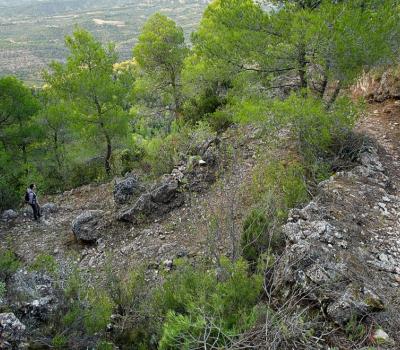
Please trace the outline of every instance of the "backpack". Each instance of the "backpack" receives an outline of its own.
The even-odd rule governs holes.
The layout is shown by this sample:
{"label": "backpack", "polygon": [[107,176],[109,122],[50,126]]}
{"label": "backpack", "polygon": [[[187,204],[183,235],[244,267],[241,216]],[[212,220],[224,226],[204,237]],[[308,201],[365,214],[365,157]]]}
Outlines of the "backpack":
{"label": "backpack", "polygon": [[28,203],[29,203],[29,193],[30,192],[26,191],[25,196],[25,202]]}

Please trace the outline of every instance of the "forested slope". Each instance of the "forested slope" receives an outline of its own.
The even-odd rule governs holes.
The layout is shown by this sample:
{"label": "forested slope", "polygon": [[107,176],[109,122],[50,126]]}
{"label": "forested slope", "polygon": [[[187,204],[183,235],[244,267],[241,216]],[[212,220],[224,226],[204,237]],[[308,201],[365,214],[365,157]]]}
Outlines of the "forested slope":
{"label": "forested slope", "polygon": [[[398,348],[399,276],[399,118],[397,64],[400,15],[397,1],[275,1],[271,12],[250,0],[215,0],[206,8],[199,26],[188,41],[181,26],[160,13],[148,18],[133,48],[131,60],[120,62],[114,43],[105,45],[84,28],[77,28],[65,40],[68,60],[50,63],[43,74],[44,86],[33,90],[14,77],[0,78],[0,188],[2,219],[0,226],[0,343],[4,348],[113,349],[394,349]],[[31,183],[36,183],[44,217],[33,222],[30,207],[23,205],[24,190]]]}

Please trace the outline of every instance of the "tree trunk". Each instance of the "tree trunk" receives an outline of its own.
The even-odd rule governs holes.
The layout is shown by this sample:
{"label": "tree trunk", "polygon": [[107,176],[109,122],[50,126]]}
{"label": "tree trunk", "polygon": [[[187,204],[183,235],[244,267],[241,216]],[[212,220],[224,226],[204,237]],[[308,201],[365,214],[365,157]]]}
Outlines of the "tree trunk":
{"label": "tree trunk", "polygon": [[103,130],[105,137],[107,145],[106,155],[105,160],[105,168],[107,176],[110,176],[111,172],[111,163],[112,149],[111,140],[109,135],[105,129],[103,127]]}
{"label": "tree trunk", "polygon": [[55,156],[58,168],[59,173],[61,174],[62,166],[60,157],[59,153],[58,136],[58,134],[56,130],[54,133],[54,140],[53,138],[54,144],[54,148]]}
{"label": "tree trunk", "polygon": [[298,72],[300,80],[300,87],[303,88],[307,88],[308,83],[307,82],[307,69],[306,64],[307,66],[306,55],[306,51],[303,43],[301,43],[299,48],[298,57],[298,65],[299,67]]}
{"label": "tree trunk", "polygon": [[336,85],[335,89],[332,94],[330,98],[328,100],[326,104],[326,108],[327,110],[331,109],[332,106],[335,102],[337,98],[338,97],[341,90],[341,83],[339,80]]}
{"label": "tree trunk", "polygon": [[[104,135],[106,142],[106,149],[105,164],[104,162],[105,169],[107,176],[111,176],[111,165],[112,147],[110,135],[108,133],[105,127],[103,122],[102,121],[100,122],[100,126]],[[94,96],[94,100],[97,110],[98,116],[101,120],[103,113],[100,103],[96,95]]]}
{"label": "tree trunk", "polygon": [[326,74],[324,72],[323,75],[324,73],[323,79],[321,84],[321,88],[319,94],[320,92],[320,98],[322,99],[324,97],[325,93],[328,83],[328,78]]}
{"label": "tree trunk", "polygon": [[174,110],[175,118],[178,114],[178,112],[180,108],[180,103],[178,95],[178,91],[177,87],[176,76],[174,72],[172,72],[171,75],[171,83],[173,91],[174,104],[175,106]]}

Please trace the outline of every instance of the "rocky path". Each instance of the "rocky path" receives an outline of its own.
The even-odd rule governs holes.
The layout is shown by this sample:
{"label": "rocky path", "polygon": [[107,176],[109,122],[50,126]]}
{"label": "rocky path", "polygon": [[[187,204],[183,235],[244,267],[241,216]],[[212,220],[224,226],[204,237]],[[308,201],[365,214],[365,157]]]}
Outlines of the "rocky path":
{"label": "rocky path", "polygon": [[358,123],[355,130],[368,136],[373,142],[360,154],[359,165],[349,171],[337,173],[319,185],[319,193],[306,208],[292,210],[288,222],[283,229],[289,243],[278,270],[282,279],[289,285],[300,289],[333,321],[344,328],[352,318],[362,319],[367,324],[365,339],[358,339],[358,343],[350,342],[346,336],[340,341],[334,338],[334,345],[344,349],[358,349],[370,344],[369,340],[373,338],[378,329],[382,328],[388,338],[379,349],[400,349],[400,180],[400,138],[400,104],[395,101],[388,101],[383,103],[370,105],[367,113]]}

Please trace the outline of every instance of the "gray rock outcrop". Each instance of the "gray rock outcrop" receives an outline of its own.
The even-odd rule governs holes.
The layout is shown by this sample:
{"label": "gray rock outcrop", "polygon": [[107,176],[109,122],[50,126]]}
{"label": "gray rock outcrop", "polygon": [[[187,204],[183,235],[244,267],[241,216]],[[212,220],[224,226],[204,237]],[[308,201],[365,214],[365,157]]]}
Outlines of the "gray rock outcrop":
{"label": "gray rock outcrop", "polygon": [[137,177],[130,174],[125,178],[121,180],[115,182],[113,194],[114,199],[117,204],[125,204],[129,202],[136,197],[137,197],[145,191],[144,185],[141,185]]}
{"label": "gray rock outcrop", "polygon": [[46,321],[51,313],[58,307],[58,298],[57,298],[53,279],[44,273],[20,269],[11,278],[7,287],[9,296],[8,301],[9,305],[21,315],[23,319],[33,319],[36,321]]}
{"label": "gray rock outcrop", "polygon": [[100,236],[100,231],[103,226],[102,220],[104,213],[100,210],[88,210],[80,214],[77,218],[73,220],[72,225],[72,230],[74,234],[77,239],[83,242],[92,243],[96,241]]}
{"label": "gray rock outcrop", "polygon": [[169,177],[167,177],[151,191],[140,196],[134,205],[130,208],[119,213],[118,218],[119,220],[134,223],[139,223],[149,219],[159,217],[182,205],[184,202],[184,195],[180,190],[178,181]]}
{"label": "gray rock outcrop", "polygon": [[[326,316],[343,327],[352,317],[360,318],[377,314],[386,308],[392,286],[397,285],[400,275],[400,269],[395,269],[400,260],[400,255],[387,254],[388,246],[387,242],[378,243],[375,232],[382,230],[387,232],[385,226],[390,227],[400,218],[400,199],[389,194],[390,180],[380,160],[377,150],[371,147],[360,154],[359,165],[350,171],[338,173],[319,185],[320,194],[303,209],[292,209],[287,224],[282,228],[288,244],[277,270],[279,278],[291,289],[299,291],[310,301],[324,310]],[[380,225],[373,224],[379,215]],[[400,235],[398,229],[392,236]],[[398,249],[395,244],[394,251]]]}
{"label": "gray rock outcrop", "polygon": [[[130,207],[121,209],[117,215],[117,220],[129,222],[136,224],[163,216],[172,210],[183,205],[185,200],[184,192],[200,192],[209,187],[211,183],[215,181],[217,168],[218,150],[220,139],[216,137],[212,137],[197,145],[193,146],[191,154],[187,159],[180,162],[173,170],[170,174],[164,176],[162,180],[149,191],[141,194],[134,204]],[[143,192],[143,188],[137,183],[137,179],[128,177],[127,179],[122,181],[118,190],[114,189],[114,197],[117,203],[124,203],[139,193]]]}
{"label": "gray rock outcrop", "polygon": [[42,213],[47,214],[57,213],[59,209],[57,205],[54,203],[45,203],[45,204],[41,206]]}
{"label": "gray rock outcrop", "polygon": [[1,215],[1,219],[4,221],[10,221],[16,219],[18,217],[18,213],[15,211],[11,209],[7,210],[5,210]]}
{"label": "gray rock outcrop", "polygon": [[0,313],[0,349],[8,350],[21,349],[27,349],[25,330],[26,331],[25,325],[12,313]]}

